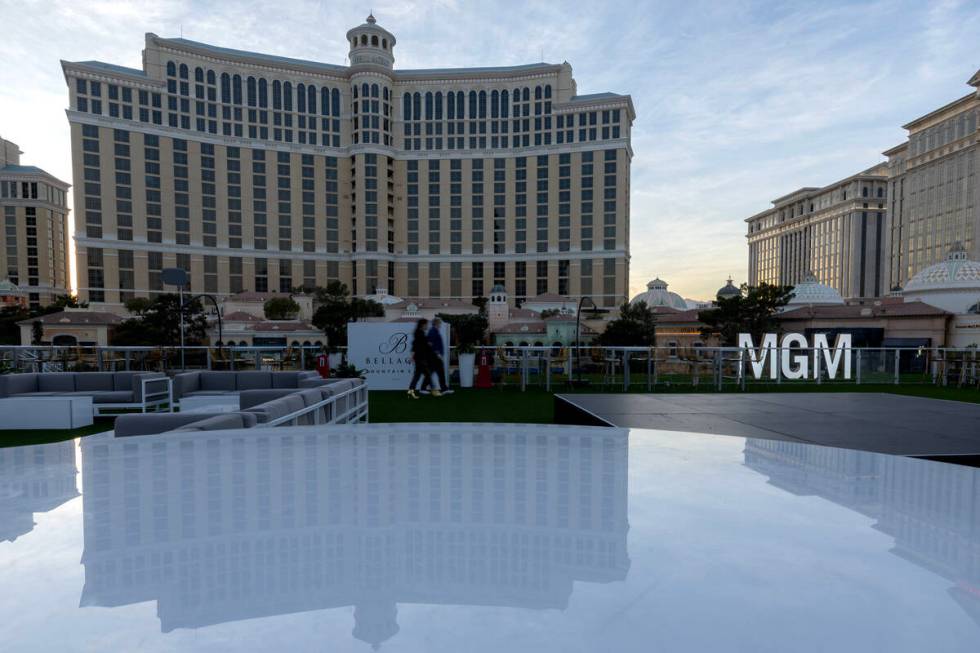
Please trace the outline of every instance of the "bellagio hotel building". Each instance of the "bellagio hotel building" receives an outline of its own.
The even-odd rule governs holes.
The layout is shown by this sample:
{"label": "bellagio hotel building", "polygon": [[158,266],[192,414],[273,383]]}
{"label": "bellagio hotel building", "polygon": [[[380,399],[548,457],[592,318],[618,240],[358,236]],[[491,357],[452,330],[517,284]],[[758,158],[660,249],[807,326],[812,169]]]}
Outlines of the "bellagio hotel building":
{"label": "bellagio hotel building", "polygon": [[631,125],[635,115],[630,96],[611,93],[578,95],[569,63],[478,68],[394,70],[395,37],[371,17],[348,33],[349,67],[235,50],[147,33],[142,70],[94,61],[61,63],[69,87],[80,299],[114,310],[129,298],[165,291],[160,270],[177,266],[190,272],[191,290],[223,296],[241,291],[288,291],[340,280],[360,296],[382,289],[403,297],[475,298],[501,283],[515,300],[547,293],[590,297],[600,305],[618,305],[628,292]]}

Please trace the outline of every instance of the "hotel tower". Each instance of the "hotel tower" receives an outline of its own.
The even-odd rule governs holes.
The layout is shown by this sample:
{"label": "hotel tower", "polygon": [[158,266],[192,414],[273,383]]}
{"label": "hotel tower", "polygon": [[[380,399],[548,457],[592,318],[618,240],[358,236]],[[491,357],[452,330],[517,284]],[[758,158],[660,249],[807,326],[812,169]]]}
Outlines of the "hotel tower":
{"label": "hotel tower", "polygon": [[69,87],[80,299],[112,310],[130,298],[163,291],[162,269],[177,266],[190,272],[191,290],[224,296],[242,291],[285,291],[340,280],[361,296],[381,289],[406,297],[470,298],[486,295],[499,283],[517,300],[545,293],[592,297],[598,304],[618,305],[628,292],[631,125],[635,115],[630,96],[611,93],[579,95],[569,63],[473,68],[404,70],[394,69],[395,37],[371,17],[347,33],[350,66],[326,64],[147,35],[141,70],[95,61],[61,63]]}

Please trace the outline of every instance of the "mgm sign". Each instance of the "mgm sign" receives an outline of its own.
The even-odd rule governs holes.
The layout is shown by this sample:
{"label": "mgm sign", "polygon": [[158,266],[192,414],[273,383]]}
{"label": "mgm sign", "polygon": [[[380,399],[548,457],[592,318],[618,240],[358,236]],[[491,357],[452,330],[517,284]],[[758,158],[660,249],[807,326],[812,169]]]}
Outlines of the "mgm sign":
{"label": "mgm sign", "polygon": [[[751,334],[738,334],[738,345],[743,362],[747,359],[755,380],[766,378],[776,380],[781,377],[789,380],[816,379],[821,378],[821,368],[826,369],[826,378],[833,380],[840,374],[845,381],[851,379],[852,369],[851,334],[839,334],[833,347],[829,345],[826,334],[814,334],[811,347],[803,334],[795,333],[785,334],[777,345],[777,334],[764,334],[760,347],[756,348]],[[742,365],[739,374],[744,374]]]}

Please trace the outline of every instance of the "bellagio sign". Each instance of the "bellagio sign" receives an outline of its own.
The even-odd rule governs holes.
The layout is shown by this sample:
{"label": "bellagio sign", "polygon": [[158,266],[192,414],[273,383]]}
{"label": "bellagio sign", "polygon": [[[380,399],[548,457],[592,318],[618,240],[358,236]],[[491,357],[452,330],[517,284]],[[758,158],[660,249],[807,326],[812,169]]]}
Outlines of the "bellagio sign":
{"label": "bellagio sign", "polygon": [[812,347],[803,334],[795,333],[784,334],[778,345],[776,334],[764,334],[760,348],[755,347],[751,334],[738,334],[738,347],[747,354],[754,378],[758,380],[766,376],[766,368],[768,363],[768,378],[775,381],[781,373],[784,378],[794,380],[811,378],[816,379],[821,376],[821,368],[826,369],[826,378],[833,380],[841,373],[844,380],[850,380],[852,369],[851,334],[839,334],[833,347],[829,346],[826,334],[814,334]]}

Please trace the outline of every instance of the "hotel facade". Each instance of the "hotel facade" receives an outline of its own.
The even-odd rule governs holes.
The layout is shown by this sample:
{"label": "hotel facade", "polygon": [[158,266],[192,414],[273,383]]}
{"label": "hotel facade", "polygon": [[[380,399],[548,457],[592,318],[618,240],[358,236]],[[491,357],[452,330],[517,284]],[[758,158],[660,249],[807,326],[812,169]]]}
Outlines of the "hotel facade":
{"label": "hotel facade", "polygon": [[808,275],[838,291],[845,298],[880,297],[906,285],[917,273],[946,259],[952,249],[963,248],[965,259],[980,260],[980,185],[977,178],[980,161],[980,71],[967,82],[976,90],[961,98],[905,125],[907,141],[884,152],[888,161],[823,188],[804,188],[773,202],[773,208],[748,218],[749,284],[766,282],[784,285],[797,285]]}
{"label": "hotel facade", "polygon": [[0,218],[2,225],[0,236],[0,281],[6,280],[17,286],[17,293],[22,294],[31,307],[49,304],[56,296],[68,294],[70,285],[70,237],[68,226],[67,194],[69,185],[37,167],[21,164],[20,158],[21,152],[15,143],[0,137]]}
{"label": "hotel facade", "polygon": [[635,116],[630,96],[608,93],[579,96],[569,63],[462,69],[394,70],[395,37],[371,17],[348,33],[349,67],[234,50],[147,34],[141,71],[100,62],[62,62],[69,91],[80,299],[112,309],[133,297],[164,291],[160,272],[175,266],[190,272],[191,290],[224,296],[242,291],[285,291],[340,280],[361,296],[383,289],[398,296],[473,299],[501,283],[516,300],[546,293],[591,297],[604,306],[620,304],[628,293],[631,125]]}

